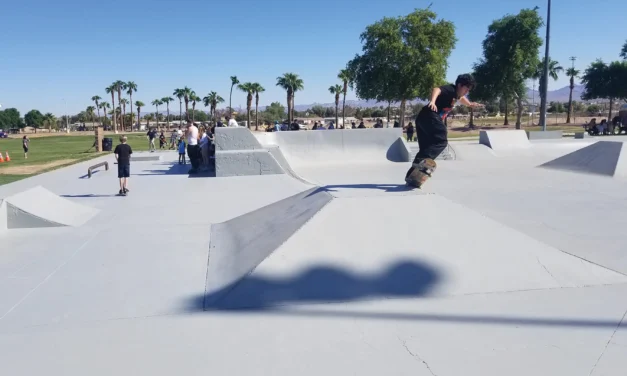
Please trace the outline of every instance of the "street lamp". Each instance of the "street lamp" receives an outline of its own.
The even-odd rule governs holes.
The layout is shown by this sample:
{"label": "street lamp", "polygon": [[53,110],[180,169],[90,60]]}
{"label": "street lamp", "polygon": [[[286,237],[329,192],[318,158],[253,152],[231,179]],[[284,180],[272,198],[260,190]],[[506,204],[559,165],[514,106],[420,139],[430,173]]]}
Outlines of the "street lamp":
{"label": "street lamp", "polygon": [[540,118],[539,122],[541,127],[543,131],[546,131],[546,113],[548,81],[549,61],[549,52],[550,30],[551,1],[552,0],[548,0],[547,19],[546,31],[545,50],[545,58],[544,63],[543,76],[542,76],[545,81],[545,86],[540,89],[542,89],[541,108]]}
{"label": "street lamp", "polygon": [[69,119],[67,115],[67,103],[65,99],[66,98],[63,98],[64,104],[65,113],[66,121],[66,133],[70,133],[69,124]]}

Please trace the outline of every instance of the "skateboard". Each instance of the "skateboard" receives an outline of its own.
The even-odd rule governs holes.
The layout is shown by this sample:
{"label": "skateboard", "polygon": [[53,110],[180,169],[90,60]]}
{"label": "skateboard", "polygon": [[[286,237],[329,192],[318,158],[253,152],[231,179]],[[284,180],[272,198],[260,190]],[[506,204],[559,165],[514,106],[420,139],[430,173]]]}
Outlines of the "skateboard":
{"label": "skateboard", "polygon": [[405,180],[407,185],[413,187],[420,189],[426,182],[430,178],[437,168],[436,162],[432,159],[424,159],[418,163],[414,163],[408,172]]}

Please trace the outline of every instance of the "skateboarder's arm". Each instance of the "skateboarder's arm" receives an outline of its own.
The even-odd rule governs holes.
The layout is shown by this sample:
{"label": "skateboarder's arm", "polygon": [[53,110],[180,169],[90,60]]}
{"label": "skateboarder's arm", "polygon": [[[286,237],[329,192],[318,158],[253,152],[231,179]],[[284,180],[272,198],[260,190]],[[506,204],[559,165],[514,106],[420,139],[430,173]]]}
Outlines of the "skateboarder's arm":
{"label": "skateboarder's arm", "polygon": [[470,102],[466,96],[463,96],[459,101],[463,104],[469,107],[480,107],[484,105],[474,102]]}
{"label": "skateboarder's arm", "polygon": [[430,102],[429,101],[428,105],[433,111],[437,111],[437,107],[435,105],[436,100],[441,93],[441,89],[439,87],[435,87],[432,91]]}

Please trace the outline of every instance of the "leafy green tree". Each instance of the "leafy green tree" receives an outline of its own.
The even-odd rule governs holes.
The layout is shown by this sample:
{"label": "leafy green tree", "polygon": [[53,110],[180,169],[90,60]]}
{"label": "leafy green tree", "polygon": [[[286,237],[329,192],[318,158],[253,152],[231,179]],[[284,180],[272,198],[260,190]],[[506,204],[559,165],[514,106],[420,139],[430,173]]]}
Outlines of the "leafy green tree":
{"label": "leafy green tree", "polygon": [[340,85],[335,85],[328,88],[329,92],[334,95],[335,99],[335,127],[339,127],[338,116],[338,111],[340,94],[343,92],[343,87]]}
{"label": "leafy green tree", "polygon": [[0,128],[4,129],[15,128],[23,128],[24,124],[20,118],[20,114],[18,110],[14,108],[9,108],[0,112]]}
{"label": "leafy green tree", "polygon": [[257,132],[259,123],[258,120],[258,114],[259,98],[259,94],[265,91],[265,88],[260,84],[256,82],[252,84],[253,91],[255,96],[255,129]]}
{"label": "leafy green tree", "polygon": [[42,127],[44,123],[44,117],[42,113],[40,111],[36,110],[31,110],[24,116],[24,120],[27,126],[33,127],[37,129]]}
{"label": "leafy green tree", "polygon": [[247,94],[247,100],[246,104],[247,112],[247,125],[250,130],[251,123],[250,120],[250,116],[252,105],[253,96],[254,90],[255,88],[251,82],[247,82],[245,83],[237,85],[239,89]]}
{"label": "leafy green tree", "polygon": [[627,60],[627,41],[626,41],[622,48],[620,55],[624,60]]}
{"label": "leafy green tree", "polygon": [[309,109],[309,112],[314,114],[319,117],[324,117],[325,112],[325,108],[323,106],[319,105],[315,105]]}
{"label": "leafy green tree", "polygon": [[511,100],[516,100],[518,107],[516,125],[517,130],[521,128],[521,120],[523,108],[523,102],[526,98],[526,88],[524,84],[525,80],[532,77],[539,63],[538,51],[542,44],[542,40],[538,34],[543,21],[535,9],[524,9],[515,15],[509,15],[494,21],[488,28],[488,33],[483,43],[483,56],[475,66],[475,72],[490,72],[490,74],[481,74],[481,85],[485,86],[486,90],[492,90],[494,95],[499,97],[506,104],[504,125],[508,125],[508,106]]}
{"label": "leafy green tree", "polygon": [[405,107],[407,101],[415,98],[428,99],[433,88],[444,83],[447,67],[447,60],[456,43],[455,30],[453,23],[443,20],[436,21],[436,14],[428,9],[419,9],[403,17],[391,18],[387,17],[367,27],[361,35],[362,47],[362,55],[358,55],[348,63],[347,68],[350,72],[351,84],[359,98],[388,102],[401,101],[401,124],[404,125]]}
{"label": "leafy green tree", "polygon": [[237,76],[232,76],[230,77],[231,83],[230,95],[229,102],[229,115],[232,115],[232,95],[233,87],[236,85],[240,83],[240,82]]}
{"label": "leafy green tree", "polygon": [[592,115],[596,114],[600,112],[601,108],[599,105],[594,104],[587,106],[586,110],[588,113],[588,114]]}
{"label": "leafy green tree", "polygon": [[271,123],[275,121],[282,121],[285,117],[286,113],[285,108],[280,102],[272,102],[270,105],[266,107],[262,114],[264,121]]}
{"label": "leafy green tree", "polygon": [[627,61],[616,61],[609,64],[604,63],[601,59],[598,59],[587,68],[581,80],[585,87],[582,99],[587,100],[601,98],[609,99],[610,105],[608,118],[612,120],[612,113],[614,101],[618,99],[627,100],[627,67]]}
{"label": "leafy green tree", "polygon": [[573,102],[572,97],[573,91],[575,87],[575,79],[580,73],[580,71],[574,68],[568,68],[566,72],[567,76],[571,77],[570,78],[569,104],[568,105],[567,124],[571,123],[571,118],[573,111]]}
{"label": "leafy green tree", "polygon": [[304,89],[304,83],[302,79],[296,74],[292,73],[284,73],[284,75],[277,78],[277,82],[276,86],[282,87],[287,93],[287,97],[288,121],[291,123],[293,120],[293,112],[295,92],[299,91]]}

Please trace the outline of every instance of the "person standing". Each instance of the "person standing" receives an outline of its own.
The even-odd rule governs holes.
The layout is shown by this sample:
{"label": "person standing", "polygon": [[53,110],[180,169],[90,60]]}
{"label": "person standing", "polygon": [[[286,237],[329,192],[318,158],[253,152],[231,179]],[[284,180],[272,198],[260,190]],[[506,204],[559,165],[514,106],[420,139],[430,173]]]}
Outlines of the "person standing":
{"label": "person standing", "polygon": [[128,180],[130,176],[130,159],[132,152],[132,148],[127,143],[127,136],[121,136],[120,141],[121,143],[117,145],[114,151],[115,156],[118,166],[118,175],[120,187],[119,194],[125,196],[129,192],[128,187]]}
{"label": "person standing", "polygon": [[22,141],[24,154],[24,158],[27,159],[28,157],[29,145],[30,141],[28,137],[25,135],[24,134]]}
{"label": "person standing", "polygon": [[149,139],[149,148],[150,152],[154,152],[156,149],[155,144],[156,132],[154,129],[150,129],[147,133],[147,135]]}
{"label": "person standing", "polygon": [[407,134],[407,141],[409,142],[413,142],[414,138],[414,127],[411,121],[409,123],[406,130]]}
{"label": "person standing", "polygon": [[195,174],[198,172],[199,152],[198,140],[199,132],[198,128],[190,121],[188,121],[187,126],[186,134],[187,144],[187,149],[188,157],[192,166],[189,172],[191,174]]}

